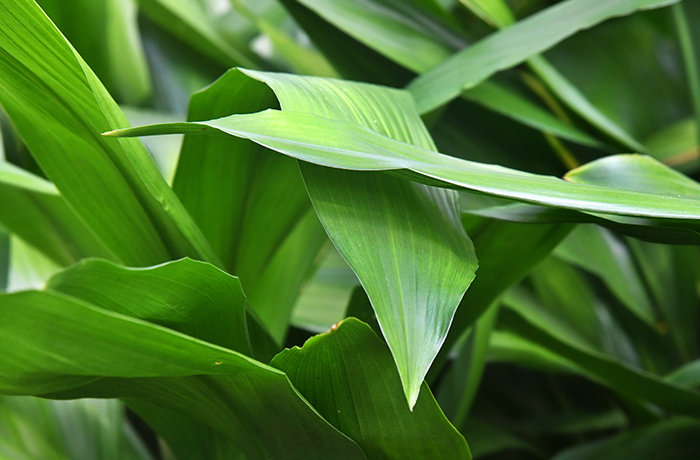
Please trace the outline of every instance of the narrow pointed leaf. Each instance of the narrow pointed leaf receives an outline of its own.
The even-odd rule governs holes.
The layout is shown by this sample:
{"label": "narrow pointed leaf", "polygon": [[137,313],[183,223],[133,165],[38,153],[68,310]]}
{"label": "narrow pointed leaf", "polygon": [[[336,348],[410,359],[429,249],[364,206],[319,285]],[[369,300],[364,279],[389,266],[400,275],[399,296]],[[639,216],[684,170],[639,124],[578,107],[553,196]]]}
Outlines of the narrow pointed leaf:
{"label": "narrow pointed leaf", "polygon": [[580,30],[588,28],[613,17],[630,14],[640,9],[656,8],[672,4],[675,0],[613,0],[602,2],[595,0],[567,0],[491,35],[454,55],[443,63],[418,77],[408,87],[415,99],[420,113],[427,113],[443,105],[456,97],[464,90],[475,86],[497,72],[512,67],[549,48]]}
{"label": "narrow pointed leaf", "polygon": [[368,459],[416,459],[433,458],[470,459],[471,455],[464,439],[446,419],[426,384],[412,412],[406,407],[399,377],[393,365],[390,351],[366,324],[352,318],[337,324],[330,332],[311,338],[300,348],[285,350],[273,359],[271,365],[284,371],[295,386],[330,423],[361,445]]}
{"label": "narrow pointed leaf", "polygon": [[121,261],[133,265],[148,265],[187,255],[214,261],[215,257],[196,227],[163,179],[141,143],[129,141],[107,142],[98,135],[106,129],[127,126],[126,119],[95,75],[34,2],[26,0],[10,0],[0,6],[0,101],[34,157],[76,213],[85,223]]}
{"label": "narrow pointed leaf", "polygon": [[[423,149],[382,136],[356,124],[322,118],[308,114],[269,110],[255,114],[237,115],[207,122],[171,124],[127,129],[109,133],[116,136],[132,136],[179,133],[201,133],[221,131],[239,137],[251,139],[274,150],[308,162],[339,169],[360,170],[401,171],[401,176],[435,185],[471,190],[520,201],[596,213],[629,216],[639,216],[687,221],[684,226],[692,226],[700,217],[700,202],[696,199],[674,193],[673,187],[668,193],[663,187],[647,191],[635,191],[619,188],[613,183],[603,186],[567,182],[551,176],[538,175],[496,166],[467,161]],[[633,181],[634,176],[623,171],[615,177],[619,180]],[[619,156],[611,156],[609,161],[618,161]],[[662,182],[673,186],[674,178],[669,182]]]}

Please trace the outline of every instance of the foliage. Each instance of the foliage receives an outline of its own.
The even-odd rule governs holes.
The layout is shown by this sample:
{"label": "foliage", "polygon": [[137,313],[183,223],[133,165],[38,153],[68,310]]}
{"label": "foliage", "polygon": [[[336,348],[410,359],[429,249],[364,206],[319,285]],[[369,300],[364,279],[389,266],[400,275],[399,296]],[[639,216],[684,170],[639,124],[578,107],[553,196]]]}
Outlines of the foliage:
{"label": "foliage", "polygon": [[4,0],[0,5],[0,283],[0,459],[300,459],[697,458],[700,429],[699,288],[700,199],[700,3],[687,0],[35,0]]}

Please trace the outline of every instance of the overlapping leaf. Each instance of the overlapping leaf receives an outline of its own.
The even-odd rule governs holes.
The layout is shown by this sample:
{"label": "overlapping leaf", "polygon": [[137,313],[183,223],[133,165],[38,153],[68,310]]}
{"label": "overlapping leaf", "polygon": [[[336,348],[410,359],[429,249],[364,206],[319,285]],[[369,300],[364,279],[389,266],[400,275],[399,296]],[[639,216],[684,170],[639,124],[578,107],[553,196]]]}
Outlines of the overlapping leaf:
{"label": "overlapping leaf", "polygon": [[163,179],[141,143],[131,141],[107,142],[98,134],[106,129],[127,126],[124,116],[94,74],[34,2],[26,0],[11,0],[0,5],[0,102],[35,158],[75,212],[120,261],[134,265],[148,265],[187,255],[214,261],[215,257],[203,237]]}
{"label": "overlapping leaf", "polygon": [[[326,458],[331,449],[338,458],[365,459],[357,445],[330,426],[298,395],[284,374],[247,357],[249,350],[245,333],[243,294],[236,279],[207,264],[185,260],[146,270],[124,269],[105,262],[92,261],[63,273],[50,282],[51,287],[43,292],[31,291],[1,296],[0,306],[4,320],[0,328],[0,337],[7,350],[0,359],[0,392],[7,394],[28,394],[67,398],[90,397],[131,399],[187,416],[190,424],[195,423],[211,435],[210,440],[222,439],[248,458],[295,458],[301,451],[309,458]],[[149,420],[161,420],[153,428],[172,434],[180,418],[155,417]],[[240,348],[236,352],[221,345]]]}

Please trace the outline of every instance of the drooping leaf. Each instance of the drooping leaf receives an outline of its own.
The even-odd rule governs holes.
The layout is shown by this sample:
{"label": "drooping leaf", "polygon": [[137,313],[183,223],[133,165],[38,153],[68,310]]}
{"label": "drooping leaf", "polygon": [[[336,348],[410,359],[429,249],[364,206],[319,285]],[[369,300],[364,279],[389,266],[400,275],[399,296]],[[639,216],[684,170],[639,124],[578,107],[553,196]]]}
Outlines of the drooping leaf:
{"label": "drooping leaf", "polygon": [[[221,131],[237,137],[247,138],[280,152],[308,162],[339,169],[397,171],[404,177],[439,186],[464,189],[521,201],[595,213],[683,220],[690,226],[700,217],[700,206],[697,199],[674,195],[677,186],[691,187],[670,172],[664,173],[653,191],[631,191],[628,186],[613,187],[614,181],[605,186],[574,183],[575,174],[567,175],[568,182],[549,176],[537,175],[501,167],[462,160],[420,148],[382,136],[356,124],[300,113],[270,110],[254,114],[236,115],[216,120],[186,124],[158,125],[120,130],[109,134],[115,136],[130,136]],[[614,177],[631,183],[635,176],[628,173]],[[626,161],[624,155],[607,157],[604,161]],[[585,165],[580,171],[588,169]]]}
{"label": "drooping leaf", "polygon": [[[300,397],[284,374],[245,356],[246,350],[235,351],[201,340],[209,338],[236,346],[245,346],[246,339],[223,329],[231,320],[241,329],[243,297],[236,279],[204,263],[186,260],[146,270],[123,269],[101,262],[92,262],[64,273],[51,285],[62,291],[26,292],[1,296],[0,306],[4,320],[0,328],[0,337],[8,350],[0,359],[0,392],[7,394],[27,394],[61,398],[95,397],[132,399],[187,416],[190,423],[196,423],[214,435],[209,440],[223,439],[248,458],[294,458],[302,451],[307,458],[326,458],[331,448],[338,458],[365,458],[357,445],[330,426]],[[161,417],[165,434],[178,432],[167,426],[180,420]],[[85,300],[70,296],[63,291],[84,294]],[[200,308],[202,300],[218,310]],[[201,318],[211,327],[196,327]],[[113,276],[116,271],[125,276],[121,282]],[[87,282],[92,284],[93,292],[84,288]],[[198,335],[194,337],[182,333],[190,331]]]}
{"label": "drooping leaf", "polygon": [[472,87],[499,71],[516,65],[533,56],[542,52],[578,31],[592,26],[607,19],[632,13],[637,10],[662,7],[674,2],[671,0],[613,0],[602,3],[592,0],[569,0],[556,5],[500,31],[457,53],[439,65],[415,79],[408,87],[415,99],[420,113],[427,113],[441,106],[459,95],[461,91]]}
{"label": "drooping leaf", "polygon": [[203,237],[163,179],[147,152],[139,142],[126,141],[108,142],[98,134],[106,129],[127,126],[124,116],[94,74],[35,3],[27,0],[11,0],[0,5],[0,102],[35,158],[78,216],[122,262],[132,265],[148,265],[187,255],[214,261],[215,257]]}
{"label": "drooping leaf", "polygon": [[284,371],[301,394],[333,425],[358,443],[369,459],[404,459],[443,458],[466,459],[471,458],[466,442],[445,417],[425,384],[416,404],[412,411],[406,407],[400,379],[393,365],[390,351],[366,324],[350,317],[337,325],[330,332],[311,338],[300,348],[285,350],[273,359],[271,365]]}

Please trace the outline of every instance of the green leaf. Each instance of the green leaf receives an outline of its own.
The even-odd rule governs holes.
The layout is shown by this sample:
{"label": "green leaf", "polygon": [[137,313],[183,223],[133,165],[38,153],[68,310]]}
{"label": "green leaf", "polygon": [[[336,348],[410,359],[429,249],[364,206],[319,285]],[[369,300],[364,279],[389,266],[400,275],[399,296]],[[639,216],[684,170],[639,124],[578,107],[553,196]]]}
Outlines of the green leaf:
{"label": "green leaf", "polygon": [[[557,338],[541,325],[536,325],[530,322],[534,317],[524,319],[513,312],[506,316],[505,311],[501,315],[502,323],[507,329],[569,360],[595,377],[596,380],[613,389],[623,397],[649,401],[666,409],[681,414],[696,416],[700,413],[700,394],[686,387],[670,382],[652,374],[627,365],[605,354],[584,349],[568,341],[564,341]],[[508,304],[521,301],[517,297],[512,296],[507,299]]]}
{"label": "green leaf", "polygon": [[0,101],[34,157],[78,216],[122,262],[132,265],[148,265],[188,255],[215,261],[215,257],[198,230],[161,176],[155,165],[140,142],[126,141],[110,142],[98,135],[106,129],[127,126],[126,119],[94,74],[66,41],[35,3],[24,0],[11,0],[0,5]]}
{"label": "green leaf", "polygon": [[[285,375],[242,354],[182,333],[189,330],[201,337],[241,346],[245,338],[224,328],[231,320],[240,329],[243,297],[236,279],[207,264],[187,260],[147,270],[123,269],[104,262],[88,262],[89,268],[77,267],[51,282],[56,288],[84,295],[88,302],[51,289],[44,292],[29,291],[0,297],[0,307],[4,320],[0,328],[0,339],[9,348],[0,358],[0,392],[7,394],[28,394],[65,399],[82,397],[121,398],[143,402],[183,415],[213,435],[209,441],[223,439],[248,458],[297,458],[300,451],[308,458],[326,458],[330,450],[339,458],[365,459],[357,445],[330,426],[300,397]],[[166,433],[177,432],[171,428],[180,420],[161,417]],[[71,274],[78,279],[75,290],[70,287]],[[123,281],[112,275],[120,271]],[[92,282],[93,292],[84,287]],[[154,323],[169,324],[175,330]],[[201,308],[202,301],[213,307]],[[92,276],[93,269],[104,274]]]}
{"label": "green leaf", "polygon": [[425,383],[418,401],[412,411],[406,407],[400,379],[392,363],[391,353],[370,327],[351,317],[336,326],[330,332],[311,338],[303,346],[284,351],[274,358],[271,365],[284,371],[306,399],[334,426],[361,445],[368,459],[415,459],[434,458],[471,459],[466,442],[444,416]]}
{"label": "green leaf", "polygon": [[416,101],[420,113],[427,113],[443,105],[456,97],[464,90],[475,86],[497,72],[514,66],[544,51],[577,32],[613,17],[630,14],[640,9],[658,8],[673,3],[675,0],[612,0],[602,3],[595,0],[567,0],[491,35],[477,43],[457,53],[436,67],[418,77],[408,87]]}
{"label": "green leaf", "polygon": [[75,401],[50,401],[28,397],[12,397],[2,396],[0,400],[0,458],[19,460],[29,460],[39,458],[50,460],[78,459],[85,460],[148,460],[152,458],[134,430],[124,418],[124,406],[116,400],[103,400],[87,399]]}
{"label": "green leaf", "polygon": [[[317,256],[327,238],[312,208],[296,161],[276,154],[253,142],[226,136],[215,137],[185,136],[173,186],[174,190],[229,272],[239,276],[250,304],[277,342],[281,343],[287,330],[292,311],[304,282],[308,279]],[[199,120],[257,111],[277,104],[274,94],[264,83],[233,69],[206,89],[194,95],[191,100],[188,119]]]}
{"label": "green leaf", "polygon": [[3,162],[14,177],[7,180],[0,179],[0,198],[4,204],[0,208],[0,222],[10,231],[21,238],[27,243],[61,266],[69,265],[84,257],[93,256],[97,257],[116,258],[85,225],[67,205],[64,199],[56,194],[52,184],[38,177]]}
{"label": "green leaf", "polygon": [[59,195],[58,191],[54,185],[50,182],[10,163],[6,161],[0,161],[0,183],[7,186],[11,186],[23,190],[50,195]]}
{"label": "green leaf", "polygon": [[[410,407],[415,403],[423,379],[446,334],[457,304],[474,276],[476,261],[470,242],[461,225],[454,192],[433,188],[377,173],[333,170],[300,164],[306,188],[322,223],[334,244],[353,269],[367,291],[398,366]],[[344,125],[354,121],[381,133],[430,149],[434,148],[428,133],[417,114],[407,93],[369,85],[318,78],[245,71],[245,75],[269,85],[277,97],[283,111],[317,118],[313,114],[328,116]],[[259,289],[270,292],[267,285],[261,283]],[[256,263],[261,263],[259,255],[253,253]],[[257,310],[254,293],[250,301]],[[376,219],[382,217],[382,223],[378,227]],[[174,125],[194,126],[199,123]],[[245,273],[240,273],[245,286]],[[253,236],[260,238],[260,230]]]}
{"label": "green leaf", "polygon": [[[628,190],[617,187],[617,183],[634,182],[634,176],[626,172],[615,176],[619,181],[605,186],[596,186],[562,181],[554,177],[538,175],[454,158],[391,139],[356,124],[323,118],[303,113],[269,110],[254,114],[236,115],[206,122],[171,124],[127,129],[109,133],[114,136],[132,136],[179,133],[201,133],[221,131],[237,137],[247,138],[280,152],[307,162],[339,169],[397,171],[404,177],[434,185],[471,190],[491,195],[532,203],[596,213],[695,221],[700,218],[700,203],[694,198],[674,195],[675,187],[682,183],[690,190],[689,179],[680,182],[672,173],[665,173],[660,187],[645,192]],[[624,156],[612,156],[600,161],[626,161]],[[566,178],[574,182],[576,174],[569,174]],[[666,186],[674,187],[667,193]]]}
{"label": "green leaf", "polygon": [[[700,143],[700,78],[698,75],[700,72],[700,35],[698,31],[691,28],[688,18],[693,14],[700,12],[696,6],[679,3],[672,6],[673,15],[683,59],[690,94],[695,115],[696,132],[698,137],[696,141]],[[696,20],[694,25],[698,25]]]}
{"label": "green leaf", "polygon": [[613,460],[625,458],[643,460],[693,460],[700,454],[697,438],[700,433],[700,424],[696,420],[685,418],[676,418],[621,434],[613,438],[581,444],[556,455],[552,460]]}
{"label": "green leaf", "polygon": [[436,359],[428,378],[429,383],[439,374],[450,352],[460,337],[486,310],[507,289],[520,280],[549,254],[571,229],[571,225],[557,225],[545,224],[541,225],[519,224],[482,219],[470,222],[465,219],[465,229],[473,238],[476,252],[480,259],[480,267],[477,276],[460,303],[451,328],[440,353]]}

